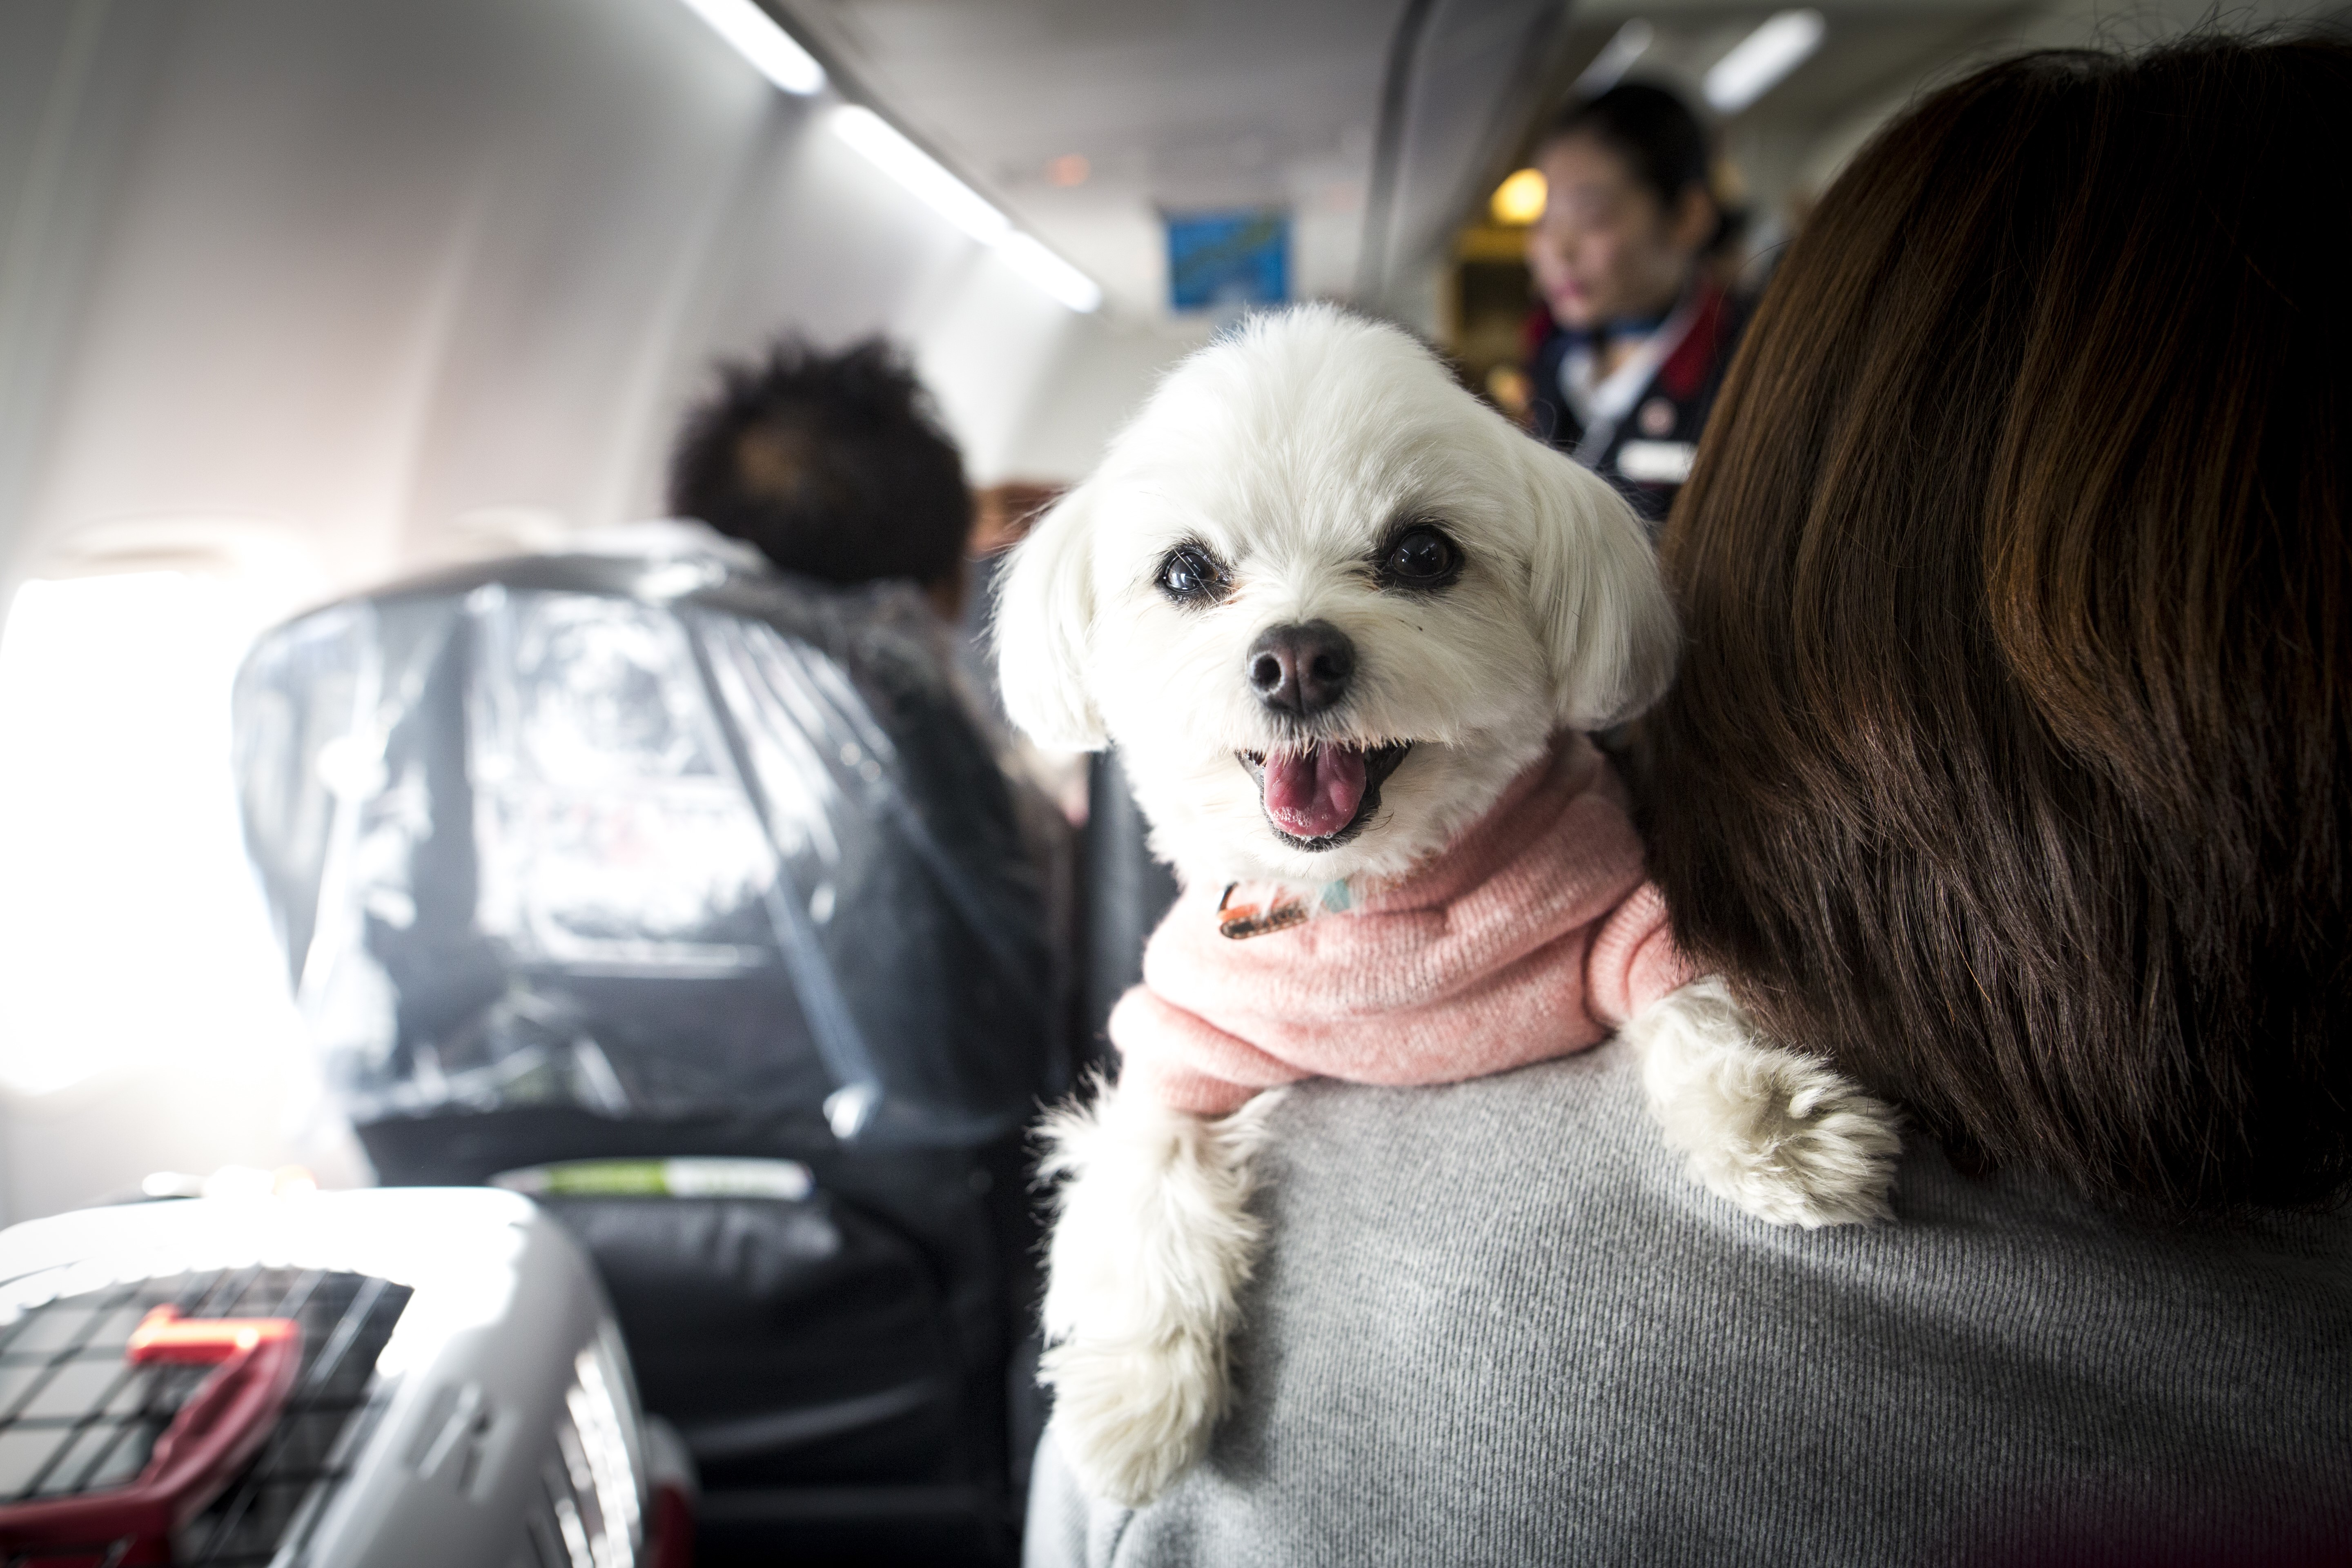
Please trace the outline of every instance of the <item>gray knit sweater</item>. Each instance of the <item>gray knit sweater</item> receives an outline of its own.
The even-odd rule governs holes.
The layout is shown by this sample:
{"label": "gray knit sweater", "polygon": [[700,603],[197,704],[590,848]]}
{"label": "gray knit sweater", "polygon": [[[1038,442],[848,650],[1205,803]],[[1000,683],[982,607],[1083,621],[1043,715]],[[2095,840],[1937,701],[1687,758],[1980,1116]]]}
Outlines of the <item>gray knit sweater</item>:
{"label": "gray knit sweater", "polygon": [[1804,1233],[1762,1226],[1685,1180],[1647,1119],[1626,1052],[1610,1047],[1468,1085],[1408,1090],[1307,1084],[1281,1109],[1264,1199],[1273,1237],[1237,1350],[1243,1394],[1204,1464],[1140,1513],[1091,1504],[1077,1493],[1049,1432],[1037,1460],[1025,1553],[1028,1565],[1387,1564],[2332,1563],[2352,1549],[2352,1219],[2296,1217],[2223,1228],[2156,1227],[2116,1220],[2033,1181],[1964,1179],[1931,1149],[1915,1148],[1901,1174],[1898,1226]]}

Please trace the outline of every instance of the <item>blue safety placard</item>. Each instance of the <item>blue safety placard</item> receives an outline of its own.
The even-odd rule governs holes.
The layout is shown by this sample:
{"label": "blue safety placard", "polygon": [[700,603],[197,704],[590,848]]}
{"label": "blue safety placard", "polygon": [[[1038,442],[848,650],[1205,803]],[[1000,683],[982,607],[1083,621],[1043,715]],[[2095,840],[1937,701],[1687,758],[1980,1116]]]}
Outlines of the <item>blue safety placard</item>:
{"label": "blue safety placard", "polygon": [[1179,312],[1221,307],[1280,304],[1289,300],[1289,214],[1278,209],[1254,208],[1164,215],[1168,241],[1171,306]]}

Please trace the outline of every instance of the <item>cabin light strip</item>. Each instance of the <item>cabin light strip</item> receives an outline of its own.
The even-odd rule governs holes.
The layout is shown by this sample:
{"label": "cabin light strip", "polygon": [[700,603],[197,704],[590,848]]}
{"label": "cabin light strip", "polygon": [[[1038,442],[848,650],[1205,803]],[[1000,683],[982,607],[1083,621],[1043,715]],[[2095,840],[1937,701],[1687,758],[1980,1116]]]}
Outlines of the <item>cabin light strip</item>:
{"label": "cabin light strip", "polygon": [[835,133],[944,218],[982,244],[992,247],[1011,269],[1072,310],[1087,314],[1099,308],[1104,296],[1097,282],[1031,236],[1015,229],[1008,216],[873,110],[859,105],[843,105],[833,110],[828,120]]}
{"label": "cabin light strip", "polygon": [[821,64],[753,0],[681,0],[778,88],[797,96],[813,96],[824,88],[828,78]]}
{"label": "cabin light strip", "polygon": [[[1016,230],[1008,216],[871,109],[844,103],[827,116],[834,132],[951,224],[994,251],[1012,270],[1070,310],[1087,314],[1099,309],[1104,298],[1098,283],[1033,237]],[[823,66],[754,0],[681,0],[765,77],[786,92],[804,97],[822,91],[828,79]]]}
{"label": "cabin light strip", "polygon": [[1734,114],[1755,102],[1818,48],[1825,32],[1824,17],[1817,9],[1792,9],[1777,13],[1731,47],[1704,76],[1703,89],[1708,102],[1718,113]]}
{"label": "cabin light strip", "polygon": [[996,246],[1013,230],[1008,217],[873,110],[859,105],[845,105],[833,111],[830,121],[833,132],[944,218],[983,244]]}
{"label": "cabin light strip", "polygon": [[1073,311],[1082,314],[1090,313],[1100,306],[1104,295],[1099,286],[1087,275],[1029,235],[1015,230],[996,244],[996,253],[1013,270]]}

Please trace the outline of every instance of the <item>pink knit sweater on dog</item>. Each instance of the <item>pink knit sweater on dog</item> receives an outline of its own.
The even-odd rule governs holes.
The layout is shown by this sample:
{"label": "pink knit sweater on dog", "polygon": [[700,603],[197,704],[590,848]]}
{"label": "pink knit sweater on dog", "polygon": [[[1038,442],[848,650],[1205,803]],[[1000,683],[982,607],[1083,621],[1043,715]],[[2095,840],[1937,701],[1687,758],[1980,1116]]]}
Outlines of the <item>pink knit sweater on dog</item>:
{"label": "pink knit sweater on dog", "polygon": [[1318,1075],[1387,1086],[1469,1079],[1583,1049],[1604,1038],[1642,1006],[1695,977],[1671,937],[1661,896],[1643,878],[1643,853],[1620,779],[1590,741],[1572,734],[1509,786],[1488,815],[1403,879],[1361,894],[1354,907],[1236,942],[1221,931],[1222,887],[1188,889],[1147,944],[1143,984],[1128,991],[1109,1018],[1110,1036],[1124,1058],[1122,1078],[1174,1109],[1213,1117],[1234,1110],[1261,1090]]}

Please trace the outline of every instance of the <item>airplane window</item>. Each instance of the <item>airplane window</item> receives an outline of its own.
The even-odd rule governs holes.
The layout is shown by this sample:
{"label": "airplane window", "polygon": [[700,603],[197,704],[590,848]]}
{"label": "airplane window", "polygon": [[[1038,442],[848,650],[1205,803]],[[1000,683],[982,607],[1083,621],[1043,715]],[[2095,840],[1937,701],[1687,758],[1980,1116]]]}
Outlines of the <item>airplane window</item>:
{"label": "airplane window", "polygon": [[0,1084],[26,1095],[48,1094],[102,1075],[121,1074],[163,1054],[223,1073],[247,1075],[301,1054],[295,1016],[239,836],[228,763],[230,688],[236,664],[255,633],[288,607],[278,593],[233,579],[173,571],[26,582],[14,596],[0,643]]}

